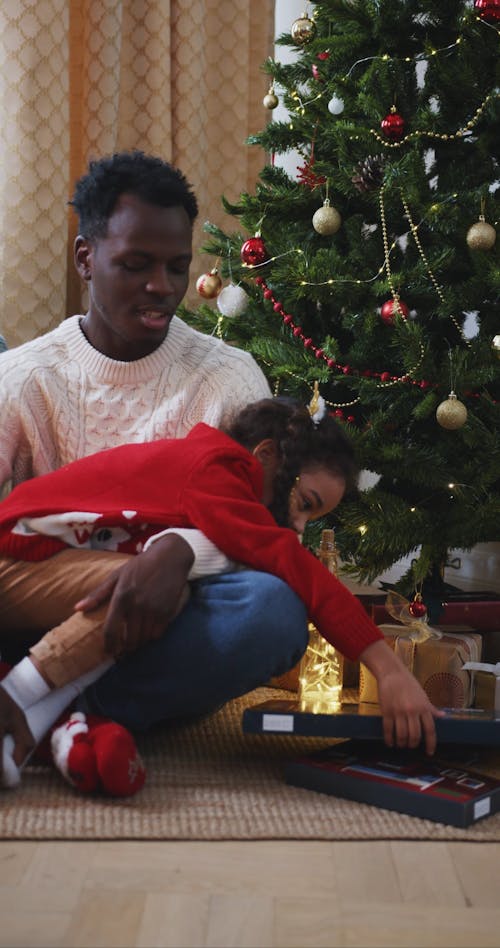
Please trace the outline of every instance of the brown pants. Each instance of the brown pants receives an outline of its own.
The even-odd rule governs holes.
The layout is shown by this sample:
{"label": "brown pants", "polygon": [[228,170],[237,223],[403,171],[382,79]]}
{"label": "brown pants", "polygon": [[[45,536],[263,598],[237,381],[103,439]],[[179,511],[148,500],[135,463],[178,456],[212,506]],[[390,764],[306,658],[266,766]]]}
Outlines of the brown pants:
{"label": "brown pants", "polygon": [[109,656],[104,650],[102,631],[108,604],[86,614],[74,611],[74,604],[129,559],[127,554],[68,549],[44,561],[32,563],[0,558],[0,644],[11,642],[20,636],[34,645],[29,649],[45,677],[58,688],[97,666]]}

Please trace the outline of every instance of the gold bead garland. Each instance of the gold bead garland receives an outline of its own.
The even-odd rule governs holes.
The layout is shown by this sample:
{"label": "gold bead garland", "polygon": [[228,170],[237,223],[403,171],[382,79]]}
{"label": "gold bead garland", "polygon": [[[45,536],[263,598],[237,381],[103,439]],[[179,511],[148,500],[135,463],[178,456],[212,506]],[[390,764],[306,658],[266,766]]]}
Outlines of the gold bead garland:
{"label": "gold bead garland", "polygon": [[[445,141],[452,141],[464,137],[468,131],[472,130],[479,119],[490,100],[500,97],[500,93],[495,91],[489,93],[473,115],[472,119],[468,122],[460,129],[453,133],[445,134],[423,130],[418,130],[408,133],[400,142],[390,142],[385,138],[379,134],[378,130],[372,128],[368,131],[385,147],[390,148],[399,148],[410,141],[424,137],[430,138],[434,140]],[[352,136],[355,140],[359,140],[360,136]]]}
{"label": "gold bead garland", "polygon": [[[328,407],[335,408],[345,408],[354,406],[360,402],[360,397],[358,396],[351,401],[341,402],[333,402],[325,399],[325,402]],[[310,385],[308,381],[290,370],[286,370],[286,374],[290,377],[303,384],[308,386],[310,389]],[[274,388],[274,397],[278,396],[279,393],[280,379],[277,379]],[[272,363],[269,363],[263,360],[266,365],[272,368]],[[312,395],[314,392],[314,386],[311,390]]]}
{"label": "gold bead garland", "polygon": [[390,252],[388,238],[386,218],[385,216],[384,195],[385,185],[380,189],[379,196],[379,200],[381,223],[382,234],[384,254],[385,269],[392,296],[397,308],[397,311],[400,312],[398,305],[399,297],[394,285],[390,263]]}
{"label": "gold bead garland", "polygon": [[[413,221],[409,207],[403,193],[401,191],[401,198],[406,215],[410,225],[410,229],[420,255],[426,267],[429,276],[436,292],[441,302],[445,304],[445,299],[441,289],[432,271],[420,241],[416,226]],[[450,319],[459,333],[462,339],[469,348],[471,348],[471,344],[464,335],[463,331],[455,317],[451,314],[448,315]]]}

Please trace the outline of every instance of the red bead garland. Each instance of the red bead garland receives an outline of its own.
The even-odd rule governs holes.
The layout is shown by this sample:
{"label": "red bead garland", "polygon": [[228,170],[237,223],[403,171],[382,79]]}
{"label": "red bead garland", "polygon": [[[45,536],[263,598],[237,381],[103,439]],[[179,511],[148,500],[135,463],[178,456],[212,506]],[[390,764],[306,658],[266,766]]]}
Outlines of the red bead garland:
{"label": "red bead garland", "polygon": [[295,324],[293,317],[285,312],[282,302],[276,299],[272,291],[265,282],[264,278],[259,276],[255,278],[255,283],[262,288],[264,299],[272,302],[274,312],[281,316],[284,324],[290,328],[294,337],[300,340],[306,349],[314,354],[317,359],[325,361],[329,369],[334,369],[345,375],[353,375],[368,378],[378,378],[383,383],[399,381],[405,381],[415,385],[429,387],[431,383],[427,382],[419,382],[407,376],[401,377],[392,375],[388,372],[378,372],[370,370],[358,371],[354,369],[349,365],[341,365],[334,359],[326,355],[323,349],[314,345],[312,338],[305,335],[301,326]]}
{"label": "red bead garland", "polygon": [[[302,327],[295,324],[292,316],[285,312],[282,302],[276,300],[272,291],[265,282],[264,277],[255,277],[255,283],[262,288],[264,299],[272,301],[274,312],[281,316],[283,323],[291,329],[295,338],[300,339],[306,349],[312,352],[318,360],[322,359],[330,370],[336,369],[340,373],[365,378],[379,379],[382,384],[396,382],[407,383],[418,387],[424,391],[432,387],[438,388],[437,383],[433,385],[429,380],[418,380],[408,376],[394,376],[387,371],[379,372],[369,369],[357,370],[348,365],[341,365],[333,358],[327,356],[323,349],[315,346],[311,337],[306,337],[302,331]],[[479,398],[482,393],[475,393],[467,391],[464,396]],[[354,416],[348,416],[347,421],[354,422]],[[490,399],[496,405],[496,400]]]}

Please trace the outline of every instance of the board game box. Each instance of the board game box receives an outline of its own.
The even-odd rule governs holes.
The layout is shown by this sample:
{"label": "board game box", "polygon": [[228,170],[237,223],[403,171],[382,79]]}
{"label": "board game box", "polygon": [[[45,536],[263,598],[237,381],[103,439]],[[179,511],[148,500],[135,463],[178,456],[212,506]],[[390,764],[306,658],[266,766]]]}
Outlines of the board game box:
{"label": "board game box", "polygon": [[[320,737],[370,739],[383,740],[382,720],[378,706],[371,703],[342,703],[337,710],[303,710],[299,699],[272,699],[246,709],[243,714],[242,725],[243,732],[268,734],[285,733],[303,736]],[[449,743],[500,746],[500,711],[474,709],[450,709],[446,711],[446,716],[435,720],[438,744],[442,742]]]}
{"label": "board game box", "polygon": [[320,751],[291,760],[285,767],[285,777],[289,784],[411,815],[463,828],[498,811],[500,807],[500,781],[465,767],[453,760],[430,758],[419,752],[387,748],[377,742],[347,740]]}

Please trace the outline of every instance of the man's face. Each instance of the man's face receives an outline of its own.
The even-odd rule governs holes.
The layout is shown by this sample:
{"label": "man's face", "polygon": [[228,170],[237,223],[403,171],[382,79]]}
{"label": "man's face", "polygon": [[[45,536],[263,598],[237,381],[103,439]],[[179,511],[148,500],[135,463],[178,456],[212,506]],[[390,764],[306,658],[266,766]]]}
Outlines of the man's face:
{"label": "man's face", "polygon": [[75,241],[75,259],[78,272],[89,285],[89,308],[81,327],[94,348],[111,358],[123,361],[132,361],[142,358],[158,348],[167,334],[170,321],[187,290],[192,252],[192,226],[184,207],[160,207],[143,201],[131,194],[123,194],[108,222],[107,234],[92,243],[80,236]]}

